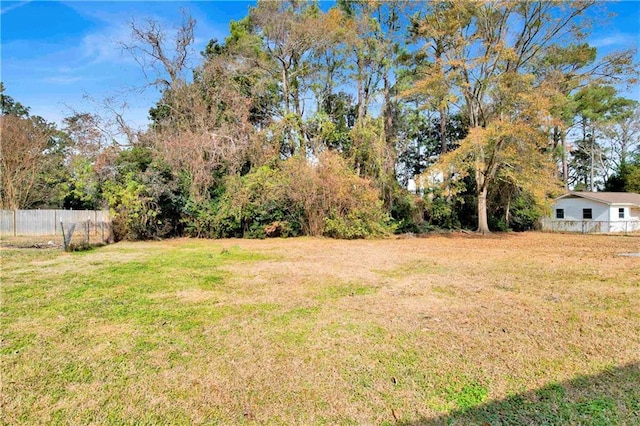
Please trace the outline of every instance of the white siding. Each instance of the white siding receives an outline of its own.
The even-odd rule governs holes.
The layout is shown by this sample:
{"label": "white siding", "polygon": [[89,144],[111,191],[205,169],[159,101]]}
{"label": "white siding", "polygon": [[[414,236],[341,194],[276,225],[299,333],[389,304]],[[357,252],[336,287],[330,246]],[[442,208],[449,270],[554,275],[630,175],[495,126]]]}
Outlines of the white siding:
{"label": "white siding", "polygon": [[[622,232],[626,233],[640,230],[640,209],[626,205],[617,204],[611,205],[579,197],[568,197],[557,200],[553,208],[552,217],[543,220],[543,230],[566,232],[598,233],[599,232]],[[583,219],[583,209],[592,209],[592,219]],[[564,218],[558,219],[556,215],[557,209],[564,209]],[[624,218],[619,218],[619,209],[624,208]]]}
{"label": "white siding", "polygon": [[[632,232],[640,230],[640,219],[638,216],[639,211],[628,206],[620,205],[612,205],[610,208],[610,215],[611,219],[609,232]],[[619,214],[621,208],[624,212],[624,218],[620,218]]]}
{"label": "white siding", "polygon": [[609,221],[610,219],[609,215],[610,211],[609,206],[606,204],[582,198],[562,198],[564,199],[557,200],[554,209],[553,217],[555,220],[555,209],[564,209],[564,220],[583,220],[583,209],[588,208],[592,209],[592,221]]}

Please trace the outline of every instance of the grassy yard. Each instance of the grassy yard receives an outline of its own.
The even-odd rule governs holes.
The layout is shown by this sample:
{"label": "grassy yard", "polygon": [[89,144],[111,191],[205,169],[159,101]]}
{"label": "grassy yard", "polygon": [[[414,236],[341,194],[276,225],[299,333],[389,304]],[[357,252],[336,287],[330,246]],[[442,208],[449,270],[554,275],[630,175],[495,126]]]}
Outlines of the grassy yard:
{"label": "grassy yard", "polygon": [[120,243],[86,252],[65,253],[58,249],[0,248],[2,265],[1,304],[1,422],[8,424],[60,423],[65,424],[427,424],[640,424],[640,258],[618,255],[640,251],[639,236],[595,236],[528,233],[481,237],[458,235],[372,241],[339,241],[323,239],[257,240],[175,240],[139,243]]}

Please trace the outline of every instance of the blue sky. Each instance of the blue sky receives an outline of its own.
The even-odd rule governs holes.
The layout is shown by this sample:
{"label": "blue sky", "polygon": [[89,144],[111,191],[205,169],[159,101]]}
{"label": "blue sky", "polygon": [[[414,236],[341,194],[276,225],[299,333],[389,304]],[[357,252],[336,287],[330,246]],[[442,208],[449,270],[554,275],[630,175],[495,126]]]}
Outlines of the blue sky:
{"label": "blue sky", "polygon": [[[158,1],[153,2],[97,1],[2,1],[0,18],[1,50],[0,78],[5,84],[7,94],[31,108],[31,112],[58,123],[74,109],[78,111],[99,111],[95,103],[85,98],[85,94],[99,104],[104,98],[115,97],[119,103],[126,102],[128,106],[125,116],[133,126],[142,126],[146,123],[148,110],[159,96],[154,89],[138,90],[147,83],[140,67],[127,52],[123,52],[118,43],[129,40],[130,30],[128,24],[132,19],[139,23],[149,18],[159,21],[168,29],[180,24],[181,9],[188,9],[197,22],[196,41],[192,56],[193,64],[198,63],[199,53],[211,38],[223,39],[227,35],[229,21],[243,18],[254,1],[196,1],[192,2]],[[590,42],[603,53],[638,46],[640,39],[640,1],[603,2],[610,11],[618,14],[606,26],[595,26]],[[636,88],[624,95],[640,101],[640,89]],[[635,60],[640,61],[638,53]]]}
{"label": "blue sky", "polygon": [[94,102],[86,99],[85,94],[99,104],[105,98],[116,96],[118,103],[126,102],[128,106],[126,116],[135,126],[145,122],[149,108],[159,96],[155,89],[137,90],[147,83],[140,66],[128,52],[123,52],[119,42],[128,42],[130,35],[129,21],[143,22],[150,17],[170,29],[180,24],[182,9],[188,9],[197,22],[192,58],[194,65],[208,41],[213,38],[223,39],[228,33],[229,21],[244,18],[252,2],[211,1],[189,2],[120,2],[75,1],[61,2],[45,1],[15,2],[1,1],[1,79],[5,85],[7,94],[31,108],[31,113],[59,123],[63,117],[70,115],[70,107],[79,111],[96,111]]}

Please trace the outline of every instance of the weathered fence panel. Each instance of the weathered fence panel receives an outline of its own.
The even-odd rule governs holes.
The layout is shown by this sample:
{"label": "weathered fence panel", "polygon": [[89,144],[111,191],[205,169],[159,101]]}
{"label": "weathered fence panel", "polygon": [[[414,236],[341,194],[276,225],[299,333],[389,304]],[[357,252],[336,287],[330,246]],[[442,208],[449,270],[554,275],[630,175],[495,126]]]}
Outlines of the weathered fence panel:
{"label": "weathered fence panel", "polygon": [[0,219],[0,236],[26,236],[49,235],[61,235],[62,231],[60,227],[61,222],[68,223],[85,222],[89,221],[93,223],[109,222],[109,212],[100,210],[72,210],[45,209],[41,210],[1,210]]}
{"label": "weathered fence panel", "polygon": [[16,235],[15,230],[15,210],[0,210],[0,236],[12,236]]}
{"label": "weathered fence panel", "polygon": [[546,218],[542,220],[542,230],[550,232],[574,232],[586,234],[589,233],[623,233],[625,234],[635,232],[640,230],[640,221],[631,220],[625,221],[604,221],[582,220],[555,220]]}

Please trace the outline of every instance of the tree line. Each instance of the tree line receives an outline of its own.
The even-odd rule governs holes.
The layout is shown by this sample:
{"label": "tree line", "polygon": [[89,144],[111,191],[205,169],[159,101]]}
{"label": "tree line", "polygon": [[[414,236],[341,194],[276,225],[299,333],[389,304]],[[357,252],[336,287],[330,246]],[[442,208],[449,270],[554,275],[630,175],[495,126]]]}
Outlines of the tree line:
{"label": "tree line", "polygon": [[[149,110],[150,126],[134,132],[113,108],[107,116],[77,112],[64,119],[61,128],[29,114],[29,109],[2,92],[1,200],[3,208],[65,207],[70,208],[110,207],[119,238],[140,239],[181,235],[204,237],[253,237],[317,235],[345,238],[379,236],[394,232],[424,232],[438,228],[470,228],[485,234],[491,230],[530,229],[548,206],[550,199],[567,189],[588,190],[640,191],[640,123],[638,102],[621,97],[617,88],[636,83],[638,67],[630,50],[602,56],[586,41],[591,22],[605,4],[594,1],[454,1],[428,2],[339,0],[328,9],[313,1],[258,1],[243,20],[231,21],[227,39],[209,41],[196,67],[187,66],[196,22],[186,11],[179,29],[169,31],[153,20],[131,23],[131,41],[122,47],[137,59],[162,96]],[[108,130],[107,122],[117,125],[119,136]]]}

